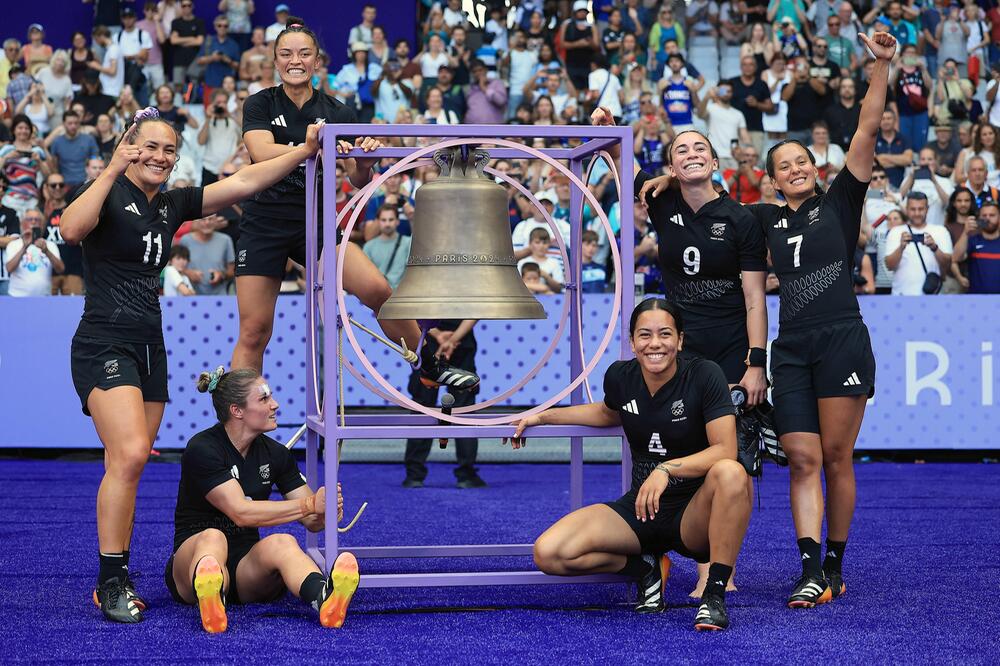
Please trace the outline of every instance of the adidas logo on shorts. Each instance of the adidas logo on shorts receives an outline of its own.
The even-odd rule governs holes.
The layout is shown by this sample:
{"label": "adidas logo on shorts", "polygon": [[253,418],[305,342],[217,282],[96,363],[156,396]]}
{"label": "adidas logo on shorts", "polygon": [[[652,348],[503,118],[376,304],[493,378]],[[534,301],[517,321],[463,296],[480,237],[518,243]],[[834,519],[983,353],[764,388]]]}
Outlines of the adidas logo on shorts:
{"label": "adidas logo on shorts", "polygon": [[858,386],[862,384],[856,372],[852,372],[850,376],[843,382],[843,386]]}

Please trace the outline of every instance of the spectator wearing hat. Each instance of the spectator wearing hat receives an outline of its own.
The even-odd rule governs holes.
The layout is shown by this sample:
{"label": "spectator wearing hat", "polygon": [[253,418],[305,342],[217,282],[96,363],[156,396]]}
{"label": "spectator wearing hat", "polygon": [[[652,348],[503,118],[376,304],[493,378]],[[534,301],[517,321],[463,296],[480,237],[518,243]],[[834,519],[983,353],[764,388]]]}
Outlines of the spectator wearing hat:
{"label": "spectator wearing hat", "polygon": [[351,43],[351,61],[343,66],[337,74],[334,85],[338,98],[342,99],[347,105],[357,109],[359,122],[366,123],[371,121],[375,114],[375,99],[372,92],[374,83],[382,76],[382,67],[375,63],[370,63],[368,59],[369,45],[362,41]]}
{"label": "spectator wearing hat", "polygon": [[180,0],[180,13],[171,24],[170,43],[172,47],[173,62],[172,80],[174,84],[180,86],[197,78],[197,70],[192,68],[205,41],[206,33],[204,21],[193,14],[194,0]]}
{"label": "spectator wearing hat", "polygon": [[587,90],[587,81],[591,70],[590,63],[595,54],[599,52],[601,48],[600,38],[596,27],[589,22],[588,17],[589,8],[587,0],[575,0],[572,7],[572,17],[563,22],[560,27],[559,40],[565,50],[565,60],[567,73],[577,90]]}
{"label": "spectator wearing hat", "polygon": [[944,177],[950,177],[953,173],[956,161],[961,150],[961,146],[951,124],[939,124],[934,127],[935,139],[924,146],[934,151],[937,165],[937,174]]}
{"label": "spectator wearing hat", "polygon": [[353,45],[359,42],[364,42],[370,46],[373,40],[372,33],[377,16],[377,9],[375,4],[370,3],[363,6],[362,11],[362,19],[361,23],[351,28],[348,38],[348,44]]}
{"label": "spectator wearing hat", "polygon": [[[400,109],[416,107],[412,89],[401,81],[402,67],[398,60],[391,59],[386,64],[377,80],[372,85],[371,93],[374,98],[375,110],[375,115],[389,123],[394,123]],[[439,71],[439,83],[442,75]]]}
{"label": "spectator wearing hat", "polygon": [[29,26],[27,34],[28,43],[23,46],[21,52],[21,58],[26,70],[29,75],[33,76],[42,68],[48,65],[53,53],[52,47],[44,42],[44,27],[40,24],[34,23]]}
{"label": "spectator wearing hat", "polygon": [[120,49],[124,60],[124,82],[131,87],[139,104],[144,106],[148,103],[149,95],[149,83],[144,69],[154,45],[153,35],[137,24],[135,10],[130,6],[126,6],[121,10],[122,29],[113,39]]}
{"label": "spectator wearing hat", "polygon": [[290,8],[288,4],[280,3],[275,8],[275,22],[268,26],[265,32],[265,42],[270,45],[275,41],[280,33],[286,28],[286,24],[290,14]]}
{"label": "spectator wearing hat", "polygon": [[476,59],[472,61],[470,69],[472,80],[466,95],[467,108],[465,122],[469,124],[500,124],[504,122],[507,105],[507,91],[502,81],[498,79],[489,80],[486,65],[480,60]]}
{"label": "spectator wearing hat", "polygon": [[438,88],[442,94],[442,103],[443,107],[446,111],[455,113],[458,118],[464,118],[466,111],[466,102],[464,90],[455,80],[454,70],[449,66],[442,66],[439,70],[437,80],[434,87]]}

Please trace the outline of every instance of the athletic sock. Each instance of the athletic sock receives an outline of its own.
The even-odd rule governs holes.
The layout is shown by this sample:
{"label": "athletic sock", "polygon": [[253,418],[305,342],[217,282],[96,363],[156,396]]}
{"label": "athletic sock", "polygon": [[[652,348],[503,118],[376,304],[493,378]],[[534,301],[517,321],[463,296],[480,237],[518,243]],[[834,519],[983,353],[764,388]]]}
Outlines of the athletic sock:
{"label": "athletic sock", "polygon": [[712,562],[709,567],[708,578],[703,595],[710,595],[724,598],[725,594],[725,590],[733,571],[733,566]]}
{"label": "athletic sock", "polygon": [[320,572],[313,572],[306,577],[300,586],[299,595],[300,599],[314,607],[317,611],[322,604],[326,595],[327,582],[325,577]]}
{"label": "athletic sock", "polygon": [[824,572],[841,574],[842,570],[842,562],[846,545],[846,541],[835,541],[828,539],[826,540],[827,550],[823,565]]}
{"label": "athletic sock", "polygon": [[124,581],[128,574],[127,565],[127,559],[124,553],[106,553],[100,552],[99,557],[100,565],[97,584],[99,585],[113,578],[118,578]]}
{"label": "athletic sock", "polygon": [[820,558],[821,548],[820,544],[811,538],[805,537],[797,540],[797,544],[800,551],[802,568],[803,574],[806,574],[819,577],[822,573],[821,562]]}
{"label": "athletic sock", "polygon": [[638,580],[644,577],[656,564],[656,560],[652,556],[648,555],[630,555],[626,556],[626,565],[617,573]]}

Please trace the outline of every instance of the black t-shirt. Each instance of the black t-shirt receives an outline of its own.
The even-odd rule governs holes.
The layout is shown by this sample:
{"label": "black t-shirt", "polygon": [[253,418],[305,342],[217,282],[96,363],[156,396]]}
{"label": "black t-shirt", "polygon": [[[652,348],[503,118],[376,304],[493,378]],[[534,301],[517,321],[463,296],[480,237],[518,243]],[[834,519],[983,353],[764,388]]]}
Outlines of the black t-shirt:
{"label": "black t-shirt", "polygon": [[[720,367],[714,362],[702,359],[679,359],[674,377],[652,395],[647,387],[638,360],[616,361],[606,371],[604,379],[605,406],[619,414],[633,459],[632,490],[636,492],[656,464],[698,453],[709,446],[705,425],[717,418],[736,415],[726,380]],[[661,509],[685,503],[703,483],[703,477],[695,479],[673,479],[661,497]]]}
{"label": "black t-shirt", "polygon": [[849,148],[859,122],[860,106],[856,101],[850,108],[845,108],[841,102],[837,101],[828,106],[823,116],[829,128],[830,140],[838,145],[846,152]]}
{"label": "black t-shirt", "polygon": [[80,103],[84,108],[84,115],[80,122],[85,125],[96,125],[96,121],[99,115],[104,114],[111,114],[116,104],[117,100],[113,97],[100,93],[89,95],[81,92],[74,96],[73,103]]}
{"label": "black t-shirt", "polygon": [[[357,117],[355,111],[329,95],[316,90],[300,111],[285,93],[281,85],[262,90],[248,98],[244,104],[242,128],[244,133],[256,130],[266,130],[272,132],[275,144],[298,145],[305,143],[307,127],[322,118],[329,124],[357,123]],[[305,220],[305,166],[300,165],[276,184],[258,193],[244,204],[244,212],[257,216],[289,220]],[[353,138],[346,137],[337,138],[353,142]]]}
{"label": "black t-shirt", "polygon": [[[174,19],[171,25],[171,33],[177,32],[179,37],[194,37],[201,36],[206,34],[204,22],[201,18],[195,17],[188,20],[179,17]],[[199,54],[201,47],[195,46],[172,46],[173,60],[174,66],[186,67],[192,63]]]}
{"label": "black t-shirt", "polygon": [[[758,224],[747,209],[724,194],[702,206],[695,214],[677,190],[670,189],[655,198],[647,198],[651,221],[658,235],[659,263],[667,299],[676,303],[682,311],[685,330],[692,331],[745,321],[746,314],[740,271],[767,271],[765,241]],[[634,186],[637,193],[651,175],[641,171],[635,178]]]}
{"label": "black t-shirt", "polygon": [[[567,69],[580,70],[589,70],[589,65],[592,59],[594,53],[590,48],[578,48],[566,49],[565,60]],[[596,28],[592,25],[588,24],[581,28],[575,19],[566,19],[565,42],[570,42],[593,38]]]}
{"label": "black t-shirt", "polygon": [[863,208],[868,185],[857,180],[847,167],[837,174],[827,193],[813,196],[793,212],[788,207],[769,204],[756,204],[749,207],[762,225],[775,271],[780,283],[780,305],[779,318],[781,331],[801,330],[861,318],[852,278],[855,249],[859,235]]}
{"label": "black t-shirt", "polygon": [[[609,54],[617,53],[620,49],[620,42],[622,41],[624,34],[624,29],[615,30],[609,27],[605,29],[605,30],[601,38],[601,42],[605,52]],[[611,43],[619,43],[618,48],[609,51],[607,45]]]}
{"label": "black t-shirt", "polygon": [[[0,205],[0,236],[7,236],[20,234],[20,224],[19,217],[16,211],[8,207]],[[6,268],[6,264],[7,258],[5,249],[0,249],[0,279],[8,279],[9,275]]]}
{"label": "black t-shirt", "polygon": [[807,81],[797,84],[791,99],[787,101],[788,109],[787,119],[789,131],[796,131],[809,130],[813,122],[822,117],[829,102],[829,94],[819,95]]}
{"label": "black t-shirt", "polygon": [[46,228],[47,240],[57,245],[60,255],[65,267],[63,275],[83,276],[83,250],[81,244],[68,244],[61,235],[60,222],[64,209],[60,208],[55,210],[50,214]]}
{"label": "black t-shirt", "polygon": [[232,541],[255,542],[260,539],[258,528],[241,528],[206,499],[206,495],[216,487],[232,479],[237,479],[245,496],[254,501],[267,501],[275,486],[283,496],[307,484],[291,451],[266,435],[260,435],[251,443],[245,458],[233,446],[223,425],[219,423],[193,436],[182,454],[180,479],[178,487],[175,520],[174,551],[193,534],[212,528],[220,530]]}
{"label": "black t-shirt", "polygon": [[755,80],[749,85],[745,84],[740,77],[736,77],[729,81],[733,91],[731,102],[732,106],[742,112],[746,120],[748,131],[763,131],[762,122],[762,112],[759,108],[747,106],[746,98],[752,96],[760,103],[770,98],[770,92],[767,86],[759,76],[755,75]]}
{"label": "black t-shirt", "polygon": [[[158,293],[160,272],[166,266],[173,236],[183,222],[202,217],[202,188],[181,188],[158,194],[149,202],[144,192],[122,174],[115,181],[101,209],[98,224],[83,241],[83,272],[86,289],[84,313],[76,334],[83,336],[134,343],[161,344],[163,339]],[[79,188],[73,195],[74,200],[92,185],[93,181]]]}
{"label": "black t-shirt", "polygon": [[828,88],[830,81],[841,77],[841,69],[839,65],[829,60],[823,64],[819,64],[812,60],[809,61],[810,77],[826,79]]}

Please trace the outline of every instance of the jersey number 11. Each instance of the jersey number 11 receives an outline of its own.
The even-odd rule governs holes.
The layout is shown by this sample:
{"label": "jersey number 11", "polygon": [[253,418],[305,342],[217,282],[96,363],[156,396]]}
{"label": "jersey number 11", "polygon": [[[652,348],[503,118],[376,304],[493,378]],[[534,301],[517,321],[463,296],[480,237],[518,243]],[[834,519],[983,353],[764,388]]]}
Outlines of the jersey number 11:
{"label": "jersey number 11", "polygon": [[163,247],[163,240],[160,234],[153,235],[153,232],[148,232],[141,238],[145,243],[145,250],[143,258],[143,264],[150,263],[150,256],[153,244],[157,245],[157,250],[155,258],[152,263],[155,265],[161,260]]}

